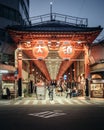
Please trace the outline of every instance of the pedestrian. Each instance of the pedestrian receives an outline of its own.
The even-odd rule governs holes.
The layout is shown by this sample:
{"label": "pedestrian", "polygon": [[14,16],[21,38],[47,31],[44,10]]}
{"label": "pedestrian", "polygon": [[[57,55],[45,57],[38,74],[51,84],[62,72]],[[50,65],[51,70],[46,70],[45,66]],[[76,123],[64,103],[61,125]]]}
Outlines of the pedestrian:
{"label": "pedestrian", "polygon": [[7,92],[5,86],[2,91],[2,97],[3,99],[7,99]]}
{"label": "pedestrian", "polygon": [[74,89],[72,88],[76,87],[76,83],[74,79],[73,79],[71,83],[71,88]]}
{"label": "pedestrian", "polygon": [[50,100],[53,100],[53,85],[50,85],[48,89],[49,91],[49,96]]}
{"label": "pedestrian", "polygon": [[7,99],[10,99],[10,91],[8,87],[6,89],[7,95]]}
{"label": "pedestrian", "polygon": [[66,86],[68,87],[66,88],[71,88],[72,86],[71,85],[71,81],[70,78],[67,82]]}
{"label": "pedestrian", "polygon": [[66,98],[68,98],[68,95],[71,99],[72,95],[71,88],[68,87],[66,90]]}

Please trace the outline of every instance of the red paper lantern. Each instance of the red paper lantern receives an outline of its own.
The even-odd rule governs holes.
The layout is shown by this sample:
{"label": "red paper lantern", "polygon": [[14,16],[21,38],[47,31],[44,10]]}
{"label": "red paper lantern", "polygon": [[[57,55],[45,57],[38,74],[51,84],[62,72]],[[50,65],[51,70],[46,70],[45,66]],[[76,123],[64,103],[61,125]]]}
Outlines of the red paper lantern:
{"label": "red paper lantern", "polygon": [[59,56],[64,59],[70,59],[72,56],[74,52],[74,51],[73,47],[69,44],[65,44],[61,46],[60,45],[59,52]]}
{"label": "red paper lantern", "polygon": [[48,53],[48,48],[45,44],[41,44],[37,43],[33,48],[33,55],[38,59],[43,59],[47,57]]}

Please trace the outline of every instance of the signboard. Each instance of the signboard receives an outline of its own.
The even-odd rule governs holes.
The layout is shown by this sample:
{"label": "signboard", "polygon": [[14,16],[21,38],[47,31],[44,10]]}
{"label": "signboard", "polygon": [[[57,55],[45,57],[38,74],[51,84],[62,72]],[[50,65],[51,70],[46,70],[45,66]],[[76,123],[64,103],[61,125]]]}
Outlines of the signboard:
{"label": "signboard", "polygon": [[14,74],[10,73],[6,74],[3,74],[2,76],[2,80],[5,81],[14,81],[15,79]]}
{"label": "signboard", "polygon": [[41,86],[37,86],[37,95],[45,95],[45,87]]}
{"label": "signboard", "polygon": [[64,75],[64,80],[68,79],[67,78],[67,75]]}
{"label": "signboard", "polygon": [[92,83],[96,83],[94,84],[100,83],[104,83],[104,80],[103,79],[99,79],[97,80],[92,80]]}

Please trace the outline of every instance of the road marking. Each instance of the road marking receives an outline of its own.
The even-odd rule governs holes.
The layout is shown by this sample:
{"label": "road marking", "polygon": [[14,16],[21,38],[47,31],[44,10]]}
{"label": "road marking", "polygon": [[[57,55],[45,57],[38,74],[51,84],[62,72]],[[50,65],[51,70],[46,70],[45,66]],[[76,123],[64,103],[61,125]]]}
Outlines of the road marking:
{"label": "road marking", "polygon": [[46,104],[46,100],[42,100],[41,102],[42,104]]}
{"label": "road marking", "polygon": [[30,100],[26,100],[23,104],[25,105],[29,104]]}
{"label": "road marking", "polygon": [[34,105],[38,104],[38,100],[34,100],[33,102],[33,106]]}
{"label": "road marking", "polygon": [[92,104],[91,103],[85,100],[81,100],[81,102],[88,104]]}
{"label": "road marking", "polygon": [[53,114],[43,117],[45,118],[56,117],[57,116],[66,115],[66,113],[53,113]]}
{"label": "road marking", "polygon": [[57,99],[59,100],[56,99],[57,102],[61,104],[64,104],[64,101],[63,103],[62,99]]}
{"label": "road marking", "polygon": [[40,117],[45,118],[49,118],[59,116],[66,115],[66,113],[59,112],[51,111],[44,111],[46,112],[41,112],[37,113],[29,114],[28,115]]}
{"label": "road marking", "polygon": [[69,104],[73,104],[71,100],[69,99],[65,99],[67,98],[63,99]]}
{"label": "road marking", "polygon": [[74,100],[72,101],[78,104],[84,104],[82,103],[81,102],[77,100]]}
{"label": "road marking", "polygon": [[55,104],[55,101],[53,100],[48,101],[51,103],[49,104]]}
{"label": "road marking", "polygon": [[98,102],[91,102],[95,104],[101,104]]}
{"label": "road marking", "polygon": [[43,105],[41,104],[45,105],[50,104],[52,105],[55,104],[53,105],[60,104],[64,105],[67,104],[71,105],[74,104],[72,105],[77,104],[97,104],[95,105],[99,104],[97,105],[101,104],[101,102],[85,100],[82,99],[82,100],[77,99],[79,100],[72,98],[73,99],[67,98],[69,99],[63,98],[65,99],[59,98],[57,98],[53,100],[45,99],[47,100],[36,100],[38,99],[34,100],[36,99],[32,100],[27,100],[29,99],[25,100],[17,100],[14,102],[5,102],[1,101],[0,104],[1,106],[1,104],[4,105],[11,105],[12,104],[17,105],[21,105],[19,104],[24,105],[40,105],[38,104]]}
{"label": "road marking", "polygon": [[18,102],[14,103],[14,105],[18,105],[23,101],[16,101]]}

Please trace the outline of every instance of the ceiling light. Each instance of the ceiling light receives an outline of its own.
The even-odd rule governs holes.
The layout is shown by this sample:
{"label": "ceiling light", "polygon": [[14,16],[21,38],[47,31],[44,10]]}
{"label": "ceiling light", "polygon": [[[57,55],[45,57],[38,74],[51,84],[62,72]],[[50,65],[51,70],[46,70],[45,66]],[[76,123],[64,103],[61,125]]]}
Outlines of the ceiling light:
{"label": "ceiling light", "polygon": [[58,44],[61,42],[57,41]]}
{"label": "ceiling light", "polygon": [[79,44],[83,43],[79,40],[79,41],[76,42]]}
{"label": "ceiling light", "polygon": [[49,44],[51,44],[51,41],[48,41]]}
{"label": "ceiling light", "polygon": [[28,41],[25,43],[29,44],[32,42]]}

